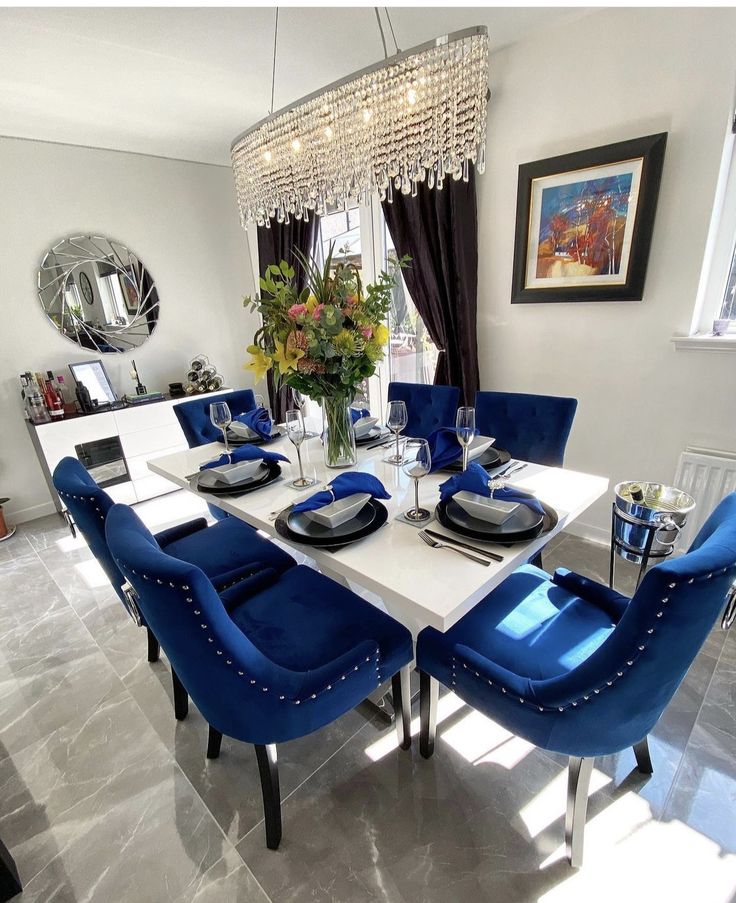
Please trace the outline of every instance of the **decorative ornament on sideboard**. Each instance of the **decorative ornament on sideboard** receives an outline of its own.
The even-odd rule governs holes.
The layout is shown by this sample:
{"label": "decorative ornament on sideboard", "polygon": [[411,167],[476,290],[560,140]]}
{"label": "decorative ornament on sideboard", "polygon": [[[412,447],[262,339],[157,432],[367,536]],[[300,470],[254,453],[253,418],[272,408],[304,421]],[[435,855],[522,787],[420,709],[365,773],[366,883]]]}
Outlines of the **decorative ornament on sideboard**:
{"label": "decorative ornament on sideboard", "polygon": [[336,206],[346,208],[351,200],[367,200],[373,191],[390,204],[394,190],[415,196],[419,182],[441,190],[445,178],[468,180],[471,163],[480,174],[484,171],[488,91],[488,34],[483,25],[458,31],[405,51],[398,50],[389,58],[380,15],[375,9],[386,59],[321,89],[274,113],[273,109],[278,21],[276,14],[270,115],[239,135],[232,143],[231,156],[242,223],[269,227],[272,217],[281,223],[309,217],[309,210],[321,215]]}
{"label": "decorative ornament on sideboard", "polygon": [[192,395],[216,391],[222,388],[224,384],[224,379],[215,366],[211,364],[207,356],[203,354],[199,354],[190,361],[187,377],[188,382],[183,391],[188,395]]}

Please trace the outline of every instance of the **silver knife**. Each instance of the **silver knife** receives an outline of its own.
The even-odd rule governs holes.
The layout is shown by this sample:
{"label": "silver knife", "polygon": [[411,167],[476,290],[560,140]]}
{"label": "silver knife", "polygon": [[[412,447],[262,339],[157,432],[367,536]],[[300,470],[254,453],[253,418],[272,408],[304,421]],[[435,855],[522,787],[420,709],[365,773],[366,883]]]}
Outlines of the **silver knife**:
{"label": "silver knife", "polygon": [[493,552],[465,543],[447,535],[425,528],[424,532],[433,537],[449,544],[453,544],[488,557],[495,561],[500,562],[504,560],[503,556]]}

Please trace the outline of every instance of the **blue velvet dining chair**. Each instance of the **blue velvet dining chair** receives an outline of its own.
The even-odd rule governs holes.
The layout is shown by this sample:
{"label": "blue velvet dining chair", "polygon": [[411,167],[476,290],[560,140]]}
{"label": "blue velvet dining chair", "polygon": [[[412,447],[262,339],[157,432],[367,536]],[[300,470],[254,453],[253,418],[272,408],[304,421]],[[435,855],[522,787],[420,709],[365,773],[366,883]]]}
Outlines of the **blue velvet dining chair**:
{"label": "blue velvet dining chair", "polygon": [[210,406],[213,402],[222,401],[227,403],[233,417],[255,409],[256,405],[255,396],[251,389],[246,389],[202,397],[196,397],[191,400],[174,405],[173,409],[190,448],[210,443],[222,438],[221,430],[213,425],[210,419]]}
{"label": "blue velvet dining chair", "polygon": [[408,420],[404,435],[414,438],[427,438],[438,426],[454,427],[459,400],[460,390],[456,387],[449,386],[395,382],[390,382],[388,388],[388,401],[404,401],[407,409]]}
{"label": "blue velvet dining chair", "polygon": [[[256,405],[255,396],[251,388],[202,397],[196,397],[191,400],[174,405],[174,411],[190,448],[214,442],[222,438],[222,431],[213,425],[210,419],[210,405],[217,401],[226,401],[233,417],[255,409]],[[209,511],[216,520],[227,520],[230,515],[214,504],[208,504]]]}
{"label": "blue velvet dining chair", "polygon": [[366,698],[385,680],[391,677],[400,747],[410,747],[409,665],[413,656],[411,635],[406,628],[354,593],[308,567],[298,566],[281,575],[263,572],[257,582],[244,580],[219,593],[200,568],[165,554],[131,508],[115,504],[107,515],[106,536],[114,560],[136,593],[136,604],[155,633],[182,682],[209,725],[208,758],[218,757],[223,735],[254,745],[262,784],[267,846],[276,850],[282,836],[276,744],[302,737],[334,721]]}
{"label": "blue velvet dining chair", "polygon": [[[197,565],[220,587],[267,569],[281,573],[296,565],[295,560],[280,548],[258,534],[256,530],[236,518],[229,518],[208,527],[205,518],[198,518],[156,533],[155,541],[171,555]],[[109,495],[100,487],[76,458],[66,457],[60,461],[53,473],[54,486],[96,559],[103,569],[118,596],[130,613],[128,602],[123,591],[124,578],[114,561],[107,544],[105,533],[106,518],[113,502]],[[187,699],[176,673],[172,671],[176,717],[180,720],[187,715]],[[148,662],[156,662],[159,657],[159,643],[154,633],[144,620],[148,639]]]}
{"label": "blue velvet dining chair", "polygon": [[578,404],[577,399],[563,397],[489,391],[480,391],[475,394],[476,425],[481,434],[495,437],[497,447],[505,449],[515,458],[546,465],[562,467],[565,450]]}
{"label": "blue velvet dining chair", "polygon": [[640,772],[652,773],[647,737],[680,684],[731,593],[736,575],[736,492],[726,497],[709,517],[686,555],[668,559],[650,570],[631,599],[589,579],[561,568],[552,576],[528,564],[517,570],[445,634],[426,627],[417,638],[417,664],[420,671],[420,752],[426,759],[433,753],[439,680],[466,702],[517,735],[543,749],[569,756],[568,797],[565,831],[568,857],[573,867],[581,866],[589,782],[595,758],[633,747]]}

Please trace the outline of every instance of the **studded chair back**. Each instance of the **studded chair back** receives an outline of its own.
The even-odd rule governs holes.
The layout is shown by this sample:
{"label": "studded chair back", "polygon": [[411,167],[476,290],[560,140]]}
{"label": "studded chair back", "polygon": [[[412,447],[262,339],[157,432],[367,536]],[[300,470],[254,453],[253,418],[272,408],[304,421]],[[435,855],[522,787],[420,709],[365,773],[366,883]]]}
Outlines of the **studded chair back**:
{"label": "studded chair back", "polygon": [[210,422],[210,405],[217,401],[226,401],[233,417],[255,409],[256,405],[254,393],[249,389],[226,393],[197,398],[175,405],[173,409],[186,438],[188,444],[190,448],[210,443],[221,438],[222,432]]}
{"label": "studded chair back", "polygon": [[548,720],[550,735],[543,744],[536,730],[532,732],[540,745],[579,756],[603,755],[634,745],[652,729],[679,686],[726,603],[736,576],[736,493],[732,493],[723,500],[708,519],[686,555],[668,559],[649,571],[612,632],[591,656],[569,673],[544,681],[545,710],[537,712],[533,702],[520,707],[529,718],[543,723],[547,711],[565,716]]}
{"label": "studded chair back", "polygon": [[[337,679],[324,694],[304,690],[309,681],[320,683],[320,669],[309,671],[292,670],[274,662],[261,652],[236,625],[206,575],[196,567],[165,554],[131,508],[114,504],[108,515],[105,535],[117,565],[138,594],[138,606],[165,651],[177,675],[208,723],[225,735],[250,743],[276,743],[309,733],[333,719],[331,712],[351,708],[356,684],[366,683],[358,699],[366,696],[376,687],[373,663],[361,669],[351,669],[351,679]],[[366,641],[365,647],[375,652],[375,643]],[[274,595],[274,605],[278,604],[278,593]]]}
{"label": "studded chair back", "polygon": [[495,437],[497,447],[505,449],[516,458],[550,466],[562,466],[566,446],[578,404],[577,399],[562,397],[489,391],[479,391],[476,395],[476,425],[481,434]]}
{"label": "studded chair back", "polygon": [[71,513],[76,526],[82,534],[94,556],[102,567],[119,597],[123,598],[121,589],[124,579],[110,553],[105,536],[105,521],[113,502],[109,495],[100,488],[77,458],[65,457],[57,464],[52,477],[53,483],[62,501]]}
{"label": "studded chair back", "polygon": [[404,401],[407,409],[408,421],[403,435],[415,438],[427,438],[438,426],[454,427],[460,392],[458,387],[398,382],[390,382],[388,388],[388,401]]}

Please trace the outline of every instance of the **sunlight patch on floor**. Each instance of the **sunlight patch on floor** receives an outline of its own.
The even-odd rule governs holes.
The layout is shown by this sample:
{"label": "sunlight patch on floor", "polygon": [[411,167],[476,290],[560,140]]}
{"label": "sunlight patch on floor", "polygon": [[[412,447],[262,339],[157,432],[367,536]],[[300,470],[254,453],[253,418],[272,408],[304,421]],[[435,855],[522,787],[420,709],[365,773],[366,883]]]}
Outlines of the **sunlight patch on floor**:
{"label": "sunlight patch on floor", "polygon": [[85,584],[91,589],[95,589],[110,585],[109,579],[95,558],[75,564],[75,568],[82,578]]}
{"label": "sunlight patch on floor", "polygon": [[[531,837],[536,837],[545,829],[559,819],[564,819],[566,805],[567,783],[568,771],[566,767],[520,810],[520,816],[527,828]],[[590,783],[589,797],[605,786],[611,783],[611,778],[594,768]],[[552,858],[558,858],[555,854]]]}
{"label": "sunlight patch on floor", "polygon": [[479,712],[471,709],[465,717],[441,733],[441,740],[446,742],[469,762],[475,765],[488,764],[497,764],[509,769],[513,768],[533,750],[534,746],[517,737]]}
{"label": "sunlight patch on floor", "polygon": [[[586,825],[584,865],[579,871],[570,870],[570,875],[538,898],[540,903],[600,903],[646,900],[694,901],[707,899],[711,903],[730,903],[736,888],[736,855],[723,853],[719,845],[680,821],[665,822],[652,820],[649,805],[633,791],[613,801]],[[543,869],[564,856],[564,846],[560,848],[541,865]]]}
{"label": "sunlight patch on floor", "polygon": [[[371,761],[378,761],[391,752],[397,749],[397,737],[395,729],[388,731],[378,740],[368,746],[364,751]],[[439,698],[437,713],[438,737],[440,733],[439,725],[466,704],[451,692]],[[411,721],[411,734],[416,743],[420,729],[420,720],[418,716]]]}

